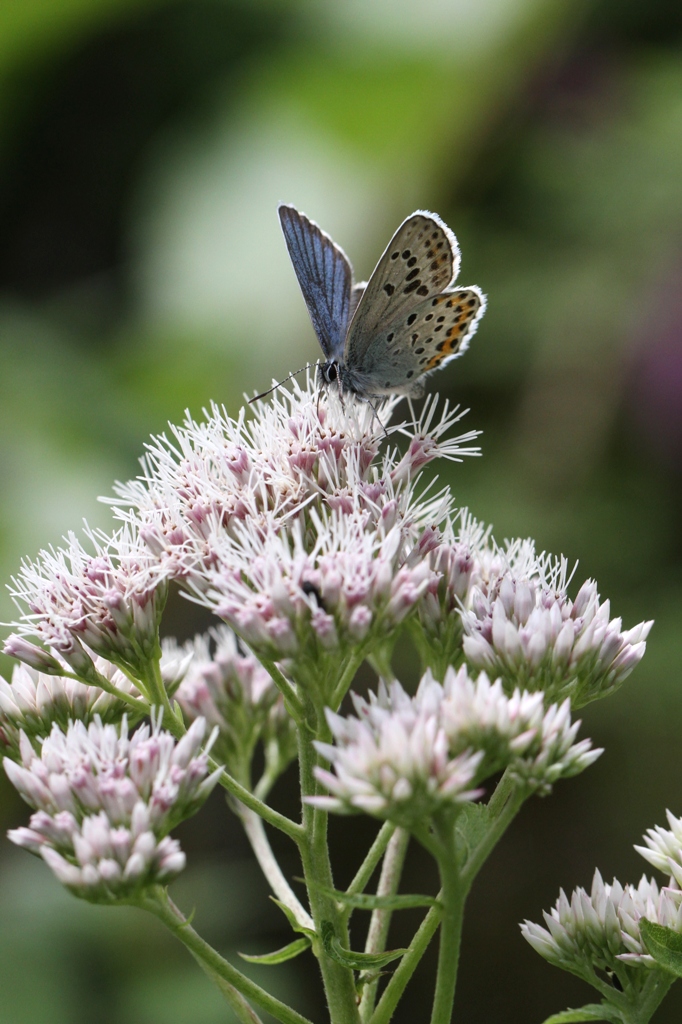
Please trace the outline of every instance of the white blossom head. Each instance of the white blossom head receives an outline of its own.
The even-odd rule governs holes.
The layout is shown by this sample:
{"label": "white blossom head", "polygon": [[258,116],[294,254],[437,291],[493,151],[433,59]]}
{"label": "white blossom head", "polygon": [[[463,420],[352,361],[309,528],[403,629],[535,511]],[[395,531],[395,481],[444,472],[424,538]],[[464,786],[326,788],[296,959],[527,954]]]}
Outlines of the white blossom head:
{"label": "white blossom head", "polygon": [[[61,663],[61,675],[43,673],[25,664],[15,665],[10,683],[0,676],[0,750],[15,761],[20,758],[20,736],[22,731],[32,742],[48,736],[55,722],[63,731],[67,729],[69,722],[79,720],[87,725],[97,718],[103,722],[120,722],[127,710],[130,719],[130,707],[124,700],[94,684],[85,684],[72,677],[66,664]],[[128,678],[112,664],[100,658],[94,658],[94,665],[98,675],[118,691],[140,699],[140,693]]]}
{"label": "white blossom head", "polygon": [[[269,771],[279,774],[295,755],[296,743],[293,721],[285,710],[283,699],[268,673],[228,626],[222,624],[207,633],[196,637],[177,650],[189,659],[176,697],[187,719],[191,721],[202,716],[210,726],[217,727],[218,733],[213,750],[216,759],[225,764],[239,777],[249,768],[257,742],[262,740]],[[164,652],[171,652],[171,645],[164,641]]]}
{"label": "white blossom head", "polygon": [[[642,998],[651,989],[650,972],[660,970],[651,956],[646,953],[640,930],[640,922],[643,918],[678,932],[682,931],[682,892],[658,887],[655,881],[642,877],[638,886],[622,885],[615,879],[610,885],[603,882],[601,875],[596,870],[590,893],[578,887],[569,899],[562,890],[554,908],[543,914],[546,927],[527,921],[520,926],[523,936],[538,953],[551,963],[581,977],[608,998],[608,988],[612,986],[616,1007],[626,1000],[636,1011]],[[661,970],[662,980],[667,975]]]}
{"label": "white blossom head", "polygon": [[[391,707],[391,698],[385,692],[380,694],[383,714],[373,714],[368,718],[342,717],[327,710],[327,719],[335,741],[334,745],[316,742],[317,751],[333,765],[334,773],[317,767],[314,774],[332,795],[307,798],[311,804],[341,813],[362,812],[393,820],[409,828],[424,823],[444,809],[449,809],[480,796],[473,783],[483,752],[466,751],[454,757],[449,756],[448,741],[437,714],[424,707],[416,709],[405,693],[406,704],[396,689],[391,688],[399,706]],[[379,711],[379,701],[371,709]]]}
{"label": "white blossom head", "polygon": [[670,829],[665,829],[660,826],[648,830],[644,837],[645,846],[635,846],[636,850],[652,865],[665,874],[673,878],[677,887],[682,889],[682,818],[676,818],[668,809],[666,813]]}
{"label": "white blossom head", "polygon": [[410,560],[413,542],[399,524],[376,528],[362,511],[349,515],[334,512],[322,517],[311,511],[307,530],[302,520],[295,521],[287,534],[273,525],[267,530],[247,522],[238,527],[236,538],[223,534],[213,538],[214,568],[205,574],[210,587],[197,597],[225,621],[261,656],[271,660],[292,659],[311,662],[340,657],[352,648],[369,649],[397,627],[415,607],[435,575],[424,559]]}
{"label": "white blossom head", "polygon": [[[441,715],[452,752],[465,748],[482,749],[485,755],[476,778],[480,781],[505,768],[527,792],[548,793],[557,780],[577,775],[593,763],[602,753],[601,748],[593,748],[589,739],[575,742],[581,721],[571,722],[569,701],[543,709],[543,693],[515,690],[507,697],[500,679],[492,683],[483,671],[474,681],[463,666],[458,672],[451,668],[446,673],[442,689]],[[420,686],[435,687],[427,674]]]}
{"label": "white blossom head", "polygon": [[[461,655],[463,632],[460,611],[469,607],[473,588],[485,585],[489,568],[491,545],[491,529],[480,523],[464,508],[454,516],[448,518],[444,530],[434,537],[428,553],[429,563],[435,574],[434,581],[420,603],[418,612],[419,626],[425,638],[416,637],[423,660],[441,679],[446,667],[457,661]],[[425,537],[420,543],[425,547]]]}
{"label": "white blossom head", "polygon": [[403,457],[394,446],[379,454],[389,420],[400,399],[390,397],[376,410],[350,396],[342,405],[333,392],[321,397],[311,375],[303,387],[294,381],[291,390],[277,389],[268,401],[260,401],[234,418],[214,403],[201,423],[188,416],[183,424],[152,440],[142,461],[142,475],[132,482],[117,485],[113,503],[119,516],[133,525],[170,574],[181,581],[193,573],[200,574],[212,565],[212,542],[218,531],[232,536],[239,524],[263,525],[286,529],[291,520],[313,508],[321,515],[363,508],[375,518],[400,517],[414,518],[413,488],[423,466],[439,457],[459,461],[466,454],[479,454],[470,444],[477,432],[469,432],[455,438],[443,438],[464,414],[445,405],[437,418],[437,397],[427,400],[419,420],[413,425],[398,424],[389,430],[409,436],[408,450]]}
{"label": "white blossom head", "polygon": [[176,841],[167,837],[170,829],[197,811],[217,781],[219,772],[208,775],[207,751],[201,749],[206,725],[198,719],[178,743],[157,722],[151,727],[142,724],[130,737],[125,717],[119,727],[95,719],[88,727],[78,720],[63,731],[55,724],[37,753],[24,733],[20,739],[21,763],[4,758],[5,771],[18,792],[35,811],[28,826],[9,831],[11,841],[43,857],[61,882],[77,895],[97,902],[131,899],[147,886],[169,880],[184,867],[185,857]]}
{"label": "white blossom head", "polygon": [[333,772],[317,768],[316,775],[332,796],[312,798],[314,803],[335,811],[361,810],[404,823],[423,822],[447,805],[454,806],[481,796],[480,783],[507,766],[525,794],[548,791],[556,780],[581,772],[602,753],[591,748],[590,740],[573,743],[580,723],[571,723],[569,705],[543,710],[542,695],[516,691],[510,698],[505,695],[500,681],[491,684],[484,672],[473,681],[464,667],[457,672],[450,668],[442,685],[427,671],[414,697],[410,697],[396,680],[388,686],[381,683],[377,694],[370,694],[369,700],[353,695],[356,716],[343,717],[326,712],[335,744],[317,743],[318,751],[332,764]]}
{"label": "white blossom head", "polygon": [[[19,638],[35,637],[67,663],[74,674],[86,681],[97,682],[90,651],[143,679],[147,663],[159,654],[158,628],[167,593],[167,583],[163,569],[144,544],[135,530],[126,525],[109,537],[102,533],[85,529],[87,548],[74,533],[68,534],[66,547],[41,551],[36,560],[23,563],[10,591],[23,616],[14,624]],[[14,636],[8,652],[34,666],[40,649],[28,644],[21,645]]]}
{"label": "white blossom head", "polygon": [[470,664],[502,678],[506,687],[521,686],[530,690],[543,690],[547,702],[569,697],[574,708],[614,692],[644,655],[651,622],[643,622],[629,630],[622,630],[621,618],[610,619],[610,602],[601,603],[594,580],[585,581],[573,602],[567,595],[567,566],[565,560],[542,555],[535,558],[530,541],[505,552],[506,567],[472,592],[469,608],[462,612],[464,653]]}

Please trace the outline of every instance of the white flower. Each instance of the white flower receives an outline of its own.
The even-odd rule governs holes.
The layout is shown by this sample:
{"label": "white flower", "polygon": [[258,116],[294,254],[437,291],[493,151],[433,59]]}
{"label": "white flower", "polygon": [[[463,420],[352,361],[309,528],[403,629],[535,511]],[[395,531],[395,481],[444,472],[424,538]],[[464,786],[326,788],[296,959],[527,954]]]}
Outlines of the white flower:
{"label": "white flower", "polygon": [[514,775],[528,787],[542,794],[547,794],[555,782],[562,778],[572,777],[580,773],[597,760],[603,752],[603,748],[592,748],[589,738],[574,744],[575,737],[580,726],[580,720],[571,723],[571,706],[568,697],[561,705],[553,704],[546,710],[535,743],[530,745],[526,755],[513,762],[512,766]]}
{"label": "white flower", "polygon": [[414,697],[410,697],[397,681],[379,686],[378,694],[370,693],[369,700],[353,695],[356,716],[343,717],[326,712],[335,745],[316,743],[317,749],[333,765],[334,773],[316,768],[316,775],[333,796],[312,798],[313,803],[337,811],[361,810],[400,821],[425,821],[444,805],[473,799],[483,791],[473,788],[506,766],[526,792],[548,792],[555,780],[581,772],[602,753],[592,749],[589,739],[573,744],[580,722],[571,724],[569,703],[544,710],[542,695],[516,691],[507,698],[499,681],[491,683],[484,672],[474,681],[463,667],[457,672],[450,667],[442,685],[427,671]]}
{"label": "white flower", "polygon": [[25,733],[20,738],[21,764],[4,758],[4,768],[12,784],[35,811],[28,827],[11,830],[8,838],[42,856],[61,881],[79,895],[92,899],[110,899],[129,896],[145,885],[167,880],[184,866],[184,858],[176,842],[166,837],[172,827],[198,810],[218,780],[219,771],[207,776],[207,753],[200,751],[205,732],[204,720],[197,720],[178,743],[157,724],[140,726],[129,738],[125,716],[119,728],[96,719],[87,727],[81,722],[71,723],[65,732],[55,724],[37,755]]}
{"label": "white flower", "polygon": [[167,836],[159,840],[150,825],[148,808],[141,802],[136,805],[128,825],[113,826],[105,812],[84,817],[80,822],[70,811],[62,811],[53,816],[39,810],[32,816],[30,827],[13,830],[8,837],[15,843],[41,856],[60,882],[76,895],[94,902],[109,902],[129,898],[145,887],[157,883],[167,884],[185,867],[186,859],[178,841]]}
{"label": "white flower", "polygon": [[197,597],[230,624],[260,655],[276,660],[306,653],[316,656],[384,637],[410,613],[433,579],[433,573],[423,558],[411,565],[408,557],[412,544],[398,524],[384,530],[373,528],[362,511],[352,515],[333,513],[323,517],[311,511],[309,528],[306,532],[301,521],[294,522],[288,535],[274,528],[266,530],[247,522],[238,527],[234,538],[222,532],[212,539],[214,567],[205,573],[209,588]]}
{"label": "white flower", "polygon": [[[436,574],[434,581],[419,605],[418,619],[426,640],[422,643],[416,636],[423,659],[442,677],[445,667],[458,659],[462,646],[462,625],[460,611],[470,605],[472,589],[486,585],[490,568],[491,532],[470,515],[467,509],[461,509],[455,517],[449,517],[442,535],[434,536],[428,552],[429,564]],[[425,547],[426,530],[419,544]]]}
{"label": "white flower", "polygon": [[[0,677],[0,742],[6,753],[14,759],[18,759],[20,734],[22,730],[30,739],[48,736],[54,722],[66,730],[69,721],[79,720],[87,725],[97,717],[104,722],[118,722],[129,707],[125,701],[93,684],[84,684],[70,677],[67,664],[61,664],[62,675],[43,673],[24,664],[14,666],[11,683]],[[94,658],[96,672],[119,691],[141,699],[140,693],[123,673],[110,663],[100,658]]]}
{"label": "white flower", "polygon": [[[227,626],[222,624],[205,635],[196,637],[177,650],[187,657],[188,663],[176,697],[186,717],[191,720],[201,717],[219,730],[214,749],[215,756],[236,774],[241,774],[237,769],[249,765],[257,742],[263,740],[267,758],[277,761],[272,767],[281,771],[294,755],[296,747],[293,723],[285,709],[283,700],[268,673],[249,650],[240,650],[234,632]],[[168,655],[173,648],[167,643],[163,648]]]}
{"label": "white flower", "polygon": [[600,602],[596,584],[589,580],[581,587],[574,602],[567,597],[566,561],[543,555],[534,558],[531,542],[524,542],[505,552],[506,568],[500,573],[497,566],[486,582],[472,591],[469,608],[462,611],[464,653],[471,664],[503,679],[508,688],[517,684],[531,690],[542,689],[548,702],[569,696],[574,708],[607,695],[617,689],[643,656],[652,622],[643,622],[628,631],[622,631],[620,618],[610,619],[610,602]]}
{"label": "white flower", "polygon": [[[269,401],[255,404],[248,419],[243,409],[236,420],[214,404],[203,423],[188,418],[170,437],[155,438],[142,462],[143,472],[139,480],[117,485],[114,503],[118,515],[132,526],[172,577],[196,591],[202,590],[205,575],[215,568],[216,555],[224,560],[227,542],[249,546],[252,534],[290,533],[299,520],[305,537],[315,515],[318,522],[346,516],[363,518],[365,528],[382,534],[397,525],[403,538],[412,537],[413,549],[422,531],[444,519],[452,505],[447,488],[437,494],[416,493],[422,466],[438,457],[455,460],[478,451],[467,446],[475,431],[450,440],[442,437],[463,415],[444,404],[440,419],[436,418],[437,398],[427,401],[419,421],[413,425],[399,424],[390,430],[406,434],[411,442],[404,457],[389,444],[381,457],[378,452],[387,432],[369,405],[349,397],[342,405],[332,393],[321,398],[311,377],[304,389],[295,383],[291,392],[278,390]],[[320,636],[333,647],[331,624],[318,615]],[[382,401],[377,413],[388,421],[399,399]]]}
{"label": "white flower", "polygon": [[635,846],[636,850],[651,864],[666,874],[673,877],[678,887],[682,889],[682,818],[676,818],[671,812],[667,811],[667,818],[671,829],[667,830],[659,826],[648,830],[644,838],[647,847]]}
{"label": "white flower", "polygon": [[[41,551],[36,562],[25,561],[10,591],[18,606],[26,609],[15,626],[20,637],[35,636],[63,658],[74,672],[85,680],[97,681],[91,658],[84,648],[138,675],[144,675],[144,665],[158,653],[158,626],[167,591],[165,573],[130,526],[123,526],[110,538],[99,532],[85,530],[91,550],[87,550],[74,534],[68,534],[67,547]],[[25,655],[30,664],[34,652],[23,648],[14,641],[13,652],[18,657]]]}
{"label": "white flower", "polygon": [[408,825],[426,821],[441,808],[474,799],[481,794],[472,785],[484,753],[468,750],[451,757],[447,736],[440,720],[439,693],[433,701],[422,690],[421,699],[411,699],[397,682],[392,684],[389,691],[382,682],[377,698],[373,694],[369,704],[354,694],[353,698],[358,716],[343,718],[327,709],[327,719],[335,740],[334,745],[316,742],[317,750],[334,766],[334,773],[319,768],[315,769],[316,777],[334,795],[308,798],[310,803],[335,811],[360,811],[395,820]]}
{"label": "white flower", "polygon": [[521,925],[522,934],[538,953],[553,964],[580,976],[591,984],[604,984],[612,974],[617,980],[613,990],[623,993],[636,1005],[637,998],[647,981],[649,970],[641,971],[642,966],[657,969],[654,960],[645,952],[641,937],[639,922],[643,918],[676,931],[682,931],[682,892],[668,889],[659,889],[655,881],[642,877],[638,886],[622,885],[616,880],[610,885],[603,883],[600,873],[596,870],[590,894],[581,888],[576,889],[569,900],[562,890],[556,904],[549,913],[544,913],[546,928],[528,921]]}

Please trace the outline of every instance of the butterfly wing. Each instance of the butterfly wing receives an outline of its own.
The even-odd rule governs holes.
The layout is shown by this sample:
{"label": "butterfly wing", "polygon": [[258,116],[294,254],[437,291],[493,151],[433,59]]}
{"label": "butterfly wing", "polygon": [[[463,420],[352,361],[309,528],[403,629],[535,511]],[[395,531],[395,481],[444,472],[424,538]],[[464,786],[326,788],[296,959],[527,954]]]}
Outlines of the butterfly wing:
{"label": "butterfly wing", "polygon": [[351,370],[353,387],[362,395],[375,395],[397,392],[418,394],[420,378],[464,353],[485,309],[485,297],[476,286],[453,289],[415,304],[409,313],[382,327],[375,337],[375,341],[366,351],[362,366]]}
{"label": "butterfly wing", "polygon": [[367,282],[361,282],[354,285],[351,291],[349,313],[349,322],[351,321],[367,286]]}
{"label": "butterfly wing", "polygon": [[346,255],[319,226],[290,205],[280,204],[278,208],[279,217],[289,254],[315,331],[326,358],[340,358],[343,353],[351,307],[352,283],[352,267]]}
{"label": "butterfly wing", "polygon": [[350,325],[345,353],[346,378],[351,388],[361,395],[375,395],[397,391],[416,392],[418,379],[464,352],[485,309],[485,298],[477,287],[456,288],[453,284],[459,268],[459,251],[455,237],[437,215],[417,211],[401,225],[377,265]]}
{"label": "butterfly wing", "polygon": [[456,240],[451,231],[437,215],[417,210],[401,224],[379,261],[368,283],[350,326],[344,357],[348,365],[363,366],[366,352],[376,341],[383,328],[409,314],[417,304],[444,291],[456,277],[459,267],[459,252]]}

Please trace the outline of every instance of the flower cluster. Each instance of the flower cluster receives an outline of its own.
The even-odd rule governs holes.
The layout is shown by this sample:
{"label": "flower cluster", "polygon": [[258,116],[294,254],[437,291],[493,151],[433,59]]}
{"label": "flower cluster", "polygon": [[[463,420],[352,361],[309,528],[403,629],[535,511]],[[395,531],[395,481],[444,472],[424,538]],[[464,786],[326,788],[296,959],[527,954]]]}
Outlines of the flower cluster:
{"label": "flower cluster", "polygon": [[[79,720],[87,725],[97,717],[103,722],[119,723],[125,713],[130,724],[134,724],[150,710],[146,697],[123,671],[110,662],[84,647],[83,652],[89,663],[88,678],[98,681],[82,683],[74,674],[68,663],[59,655],[52,655],[19,637],[11,637],[5,645],[5,653],[11,653],[22,662],[13,669],[11,683],[0,676],[0,751],[16,760],[20,759],[20,736],[22,732],[34,743],[49,735],[54,722],[64,731],[70,722]],[[180,648],[173,642],[163,641],[159,670],[164,687],[169,697],[174,694],[185,674],[193,653]]]}
{"label": "flower cluster", "polygon": [[[233,419],[215,405],[203,424],[189,419],[168,438],[159,437],[149,446],[140,479],[117,487],[116,511],[161,566],[164,577],[176,579],[184,590],[228,622],[260,657],[317,659],[329,651],[336,657],[349,647],[377,643],[412,611],[428,588],[436,589],[438,577],[427,557],[440,538],[436,528],[449,514],[452,502],[447,489],[437,493],[418,492],[421,468],[435,458],[458,459],[477,450],[465,446],[476,436],[473,432],[448,441],[442,437],[461,417],[446,405],[437,419],[437,400],[427,401],[419,421],[408,431],[402,423],[390,429],[411,438],[405,455],[390,445],[378,456],[386,432],[376,413],[367,404],[350,399],[342,406],[332,395],[321,403],[311,379],[306,387],[276,393],[271,402],[257,404],[253,417]],[[397,400],[389,399],[377,411],[385,419],[391,416]]]}
{"label": "flower cluster", "polygon": [[618,688],[643,656],[652,622],[642,622],[629,631],[623,631],[620,618],[611,619],[609,601],[601,603],[594,580],[585,581],[573,602],[567,597],[566,560],[541,556],[529,562],[527,546],[505,559],[507,566],[501,573],[496,572],[481,586],[474,587],[470,596],[470,606],[462,612],[464,653],[470,664],[502,678],[508,688],[520,685],[532,690],[543,690],[548,702],[570,697],[573,707],[579,707],[592,700],[606,696]]}
{"label": "flower cluster", "polygon": [[551,963],[578,975],[604,993],[604,975],[617,979],[614,989],[635,999],[647,981],[649,971],[641,971],[642,966],[655,967],[655,962],[645,951],[640,932],[640,922],[643,918],[676,931],[682,931],[682,892],[665,888],[659,889],[655,881],[642,877],[638,886],[629,885],[623,886],[615,879],[611,885],[604,883],[600,874],[596,870],[590,894],[581,888],[576,889],[569,900],[563,891],[552,910],[543,914],[547,928],[527,921],[521,925],[522,934],[537,952]]}
{"label": "flower cluster", "polygon": [[328,721],[336,744],[317,743],[318,751],[334,766],[334,772],[318,768],[315,774],[332,795],[312,798],[315,804],[337,811],[360,810],[407,824],[426,821],[444,805],[472,800],[482,792],[474,787],[507,764],[526,792],[546,792],[558,778],[578,774],[602,753],[592,748],[589,740],[573,743],[579,722],[571,724],[569,703],[543,711],[542,696],[516,691],[506,698],[499,680],[492,685],[484,672],[474,682],[463,667],[457,672],[449,668],[442,685],[427,672],[412,699],[396,681],[388,687],[381,683],[378,694],[367,700],[354,695],[356,715],[345,718],[328,711]]}
{"label": "flower cluster", "polygon": [[[142,462],[143,473],[137,480],[117,485],[114,503],[119,516],[132,524],[173,577],[194,576],[195,585],[212,561],[212,542],[218,532],[232,533],[239,524],[286,527],[290,520],[313,506],[320,513],[353,511],[361,506],[372,519],[383,515],[408,516],[413,526],[430,507],[415,509],[411,484],[423,466],[436,458],[460,459],[479,450],[466,446],[477,436],[475,431],[447,441],[440,439],[462,416],[445,406],[439,422],[435,422],[436,400],[427,401],[419,423],[409,433],[411,444],[402,458],[391,448],[376,462],[385,429],[370,405],[349,398],[343,406],[333,398],[320,402],[312,376],[304,389],[294,382],[292,392],[276,390],[270,402],[259,402],[248,421],[243,409],[236,421],[215,404],[202,424],[188,418],[182,426],[173,427],[173,438],[156,437]],[[387,399],[377,411],[385,419],[390,418],[398,399]],[[401,424],[390,429],[408,433]]]}
{"label": "flower cluster", "polygon": [[[84,684],[69,676],[67,665],[62,665],[62,675],[43,673],[24,664],[14,666],[11,683],[0,677],[0,749],[15,760],[20,758],[20,736],[22,732],[30,739],[46,737],[50,732],[54,722],[64,731],[70,722],[78,720],[87,725],[97,718],[103,722],[119,722],[130,707],[123,699],[94,685]],[[94,662],[97,673],[119,692],[140,698],[139,692],[125,675],[104,659],[96,658]]]}
{"label": "flower cluster", "polygon": [[677,818],[667,810],[667,818],[671,829],[667,830],[659,826],[648,830],[644,838],[646,846],[636,846],[635,849],[650,863],[664,873],[673,877],[678,888],[682,889],[682,818]]}
{"label": "flower cluster", "polygon": [[58,653],[74,673],[87,682],[97,682],[97,674],[87,649],[143,679],[148,662],[158,655],[158,628],[167,593],[166,574],[163,567],[151,554],[135,531],[125,524],[111,536],[87,530],[90,552],[74,534],[69,533],[67,547],[42,551],[37,560],[24,562],[11,590],[15,603],[27,609],[16,626],[19,637],[15,638],[11,650],[35,666],[41,649],[18,643],[21,637],[36,636],[49,648]]}
{"label": "flower cluster", "polygon": [[406,535],[398,524],[382,529],[368,529],[365,515],[330,514],[323,519],[312,513],[306,535],[302,521],[295,521],[289,534],[273,529],[262,531],[250,524],[244,524],[235,540],[225,535],[213,542],[217,567],[209,572],[210,587],[204,598],[256,651],[272,661],[305,653],[312,657],[363,643],[369,636],[376,640],[393,630],[410,612],[433,579],[433,572],[423,559],[412,565],[406,563]]}
{"label": "flower cluster", "polygon": [[296,740],[293,721],[285,710],[283,700],[268,673],[250,652],[241,650],[234,633],[225,625],[221,625],[178,649],[190,659],[176,696],[186,718],[192,721],[201,717],[218,730],[213,755],[239,777],[248,772],[256,743],[262,739],[266,760],[266,774],[273,782],[295,754]]}
{"label": "flower cluster", "polygon": [[43,857],[60,881],[77,895],[98,902],[133,897],[146,886],[170,880],[184,867],[185,859],[178,843],[167,835],[176,824],[196,812],[216,784],[220,771],[207,775],[207,750],[201,751],[206,722],[198,719],[179,742],[161,728],[158,719],[153,727],[142,725],[129,737],[125,717],[119,728],[96,719],[87,727],[80,721],[70,724],[64,732],[55,723],[38,755],[25,734],[20,735],[21,764],[5,758],[4,767],[11,782],[34,811],[29,826],[10,831],[9,839]]}
{"label": "flower cluster", "polygon": [[429,553],[429,563],[434,573],[433,581],[420,602],[413,635],[423,660],[441,679],[447,666],[460,659],[462,647],[462,631],[461,610],[468,608],[473,587],[485,585],[491,559],[491,530],[477,522],[467,509],[461,509],[456,516],[448,518],[445,528],[433,541]]}

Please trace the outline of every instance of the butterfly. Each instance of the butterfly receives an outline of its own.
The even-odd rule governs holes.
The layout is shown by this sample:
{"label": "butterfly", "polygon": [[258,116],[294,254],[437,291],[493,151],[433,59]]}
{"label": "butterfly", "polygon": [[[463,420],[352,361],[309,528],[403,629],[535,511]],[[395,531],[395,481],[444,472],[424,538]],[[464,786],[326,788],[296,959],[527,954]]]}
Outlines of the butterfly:
{"label": "butterfly", "polygon": [[352,265],[343,250],[317,224],[291,205],[279,204],[278,212],[288,251],[325,359],[317,368],[320,385],[336,383],[342,396],[346,392],[365,400],[396,393],[418,396],[423,393],[423,377],[464,353],[486,308],[486,298],[476,286],[455,287],[461,257],[455,236],[437,214],[417,210],[399,226],[367,283],[354,284]]}

